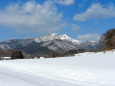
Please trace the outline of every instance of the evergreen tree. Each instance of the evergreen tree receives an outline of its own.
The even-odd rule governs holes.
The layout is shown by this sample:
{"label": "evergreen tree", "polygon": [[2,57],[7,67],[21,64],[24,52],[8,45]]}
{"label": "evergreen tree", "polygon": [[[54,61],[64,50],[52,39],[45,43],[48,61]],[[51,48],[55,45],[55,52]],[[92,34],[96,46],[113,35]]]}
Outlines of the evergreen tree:
{"label": "evergreen tree", "polygon": [[11,58],[12,59],[24,59],[24,56],[23,56],[21,51],[16,51],[12,53]]}

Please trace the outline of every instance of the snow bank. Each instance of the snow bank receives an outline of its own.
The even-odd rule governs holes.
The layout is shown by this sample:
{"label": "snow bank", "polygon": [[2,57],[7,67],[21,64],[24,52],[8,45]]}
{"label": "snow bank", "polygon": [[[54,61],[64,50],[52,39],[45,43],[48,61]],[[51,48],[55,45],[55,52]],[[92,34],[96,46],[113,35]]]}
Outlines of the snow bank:
{"label": "snow bank", "polygon": [[[19,60],[1,61],[0,64],[0,71],[2,70],[6,73],[4,74],[0,72],[0,78],[5,76],[7,80],[7,77],[13,78],[11,77],[14,76],[21,80],[18,80],[17,79],[17,83],[18,81],[22,80],[22,82],[25,81],[27,81],[23,83],[28,84],[28,83],[30,84],[26,86],[61,86],[61,85],[66,86],[115,86],[115,64],[115,52],[110,52],[112,51],[104,53],[103,52],[95,53],[88,53],[90,52],[79,54],[74,55],[76,56],[70,57],[55,58],[43,59],[39,59],[23,60]],[[9,83],[12,84],[10,83],[16,84],[12,82],[12,79],[11,79]],[[39,80],[42,80],[44,84],[40,84],[41,81]],[[6,70],[9,70],[11,73],[9,74],[7,73],[10,73]],[[21,86],[25,86],[26,85],[21,84]],[[1,83],[5,84],[4,83],[4,82],[0,82]],[[52,84],[47,83],[49,82],[52,83]],[[4,85],[0,85],[1,86],[6,86]],[[13,86],[17,86],[19,85],[15,85]],[[30,81],[27,80],[30,79]],[[35,83],[37,84],[32,84]],[[28,75],[28,79],[27,77]],[[9,84],[8,86],[10,86]],[[12,73],[13,72],[13,75]],[[18,75],[19,73],[19,76]],[[14,80],[15,82],[15,79]]]}

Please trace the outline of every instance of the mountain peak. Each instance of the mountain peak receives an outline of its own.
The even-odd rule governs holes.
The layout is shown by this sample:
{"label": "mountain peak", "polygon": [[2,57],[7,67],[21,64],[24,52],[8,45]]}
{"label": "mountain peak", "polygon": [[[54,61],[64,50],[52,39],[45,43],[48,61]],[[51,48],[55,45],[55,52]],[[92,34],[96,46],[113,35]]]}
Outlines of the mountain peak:
{"label": "mountain peak", "polygon": [[58,36],[60,34],[56,33],[52,33],[51,36]]}
{"label": "mountain peak", "polygon": [[57,33],[52,33],[52,34],[45,36],[35,38],[33,39],[37,42],[41,42],[53,40],[57,39],[70,41],[74,43],[78,43],[78,41],[69,37],[65,34],[61,35]]}
{"label": "mountain peak", "polygon": [[68,40],[72,38],[68,37],[65,33],[64,35],[60,35],[60,39],[64,40],[64,39]]}

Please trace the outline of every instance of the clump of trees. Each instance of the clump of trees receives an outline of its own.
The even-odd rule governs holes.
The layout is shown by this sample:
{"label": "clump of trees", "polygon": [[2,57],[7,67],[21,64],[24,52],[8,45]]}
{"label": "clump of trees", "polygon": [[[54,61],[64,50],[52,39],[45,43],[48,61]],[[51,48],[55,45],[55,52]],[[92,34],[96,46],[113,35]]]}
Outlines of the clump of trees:
{"label": "clump of trees", "polygon": [[21,51],[13,51],[11,57],[11,59],[24,59],[24,57]]}
{"label": "clump of trees", "polygon": [[2,48],[0,48],[0,57],[4,55],[4,52]]}
{"label": "clump of trees", "polygon": [[64,55],[61,56],[74,56],[76,54],[85,52],[85,50],[83,49],[79,49],[75,50],[70,50],[62,54]]}
{"label": "clump of trees", "polygon": [[108,50],[115,49],[115,28],[113,29],[111,29],[107,31],[106,30],[106,34],[105,32],[101,37],[100,41],[102,50]]}

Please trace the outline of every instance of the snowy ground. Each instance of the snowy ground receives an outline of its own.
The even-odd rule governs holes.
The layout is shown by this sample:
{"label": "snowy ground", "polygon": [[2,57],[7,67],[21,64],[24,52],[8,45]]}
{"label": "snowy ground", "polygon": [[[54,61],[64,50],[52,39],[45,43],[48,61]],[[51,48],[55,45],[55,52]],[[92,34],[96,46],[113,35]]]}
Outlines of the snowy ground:
{"label": "snowy ground", "polygon": [[17,60],[8,60],[0,61],[0,86],[115,86],[115,52],[110,52],[112,51],[104,53],[102,52],[96,53],[92,53],[86,52],[88,53],[79,54],[75,56],[71,57],[55,58],[45,59],[41,59]]}

